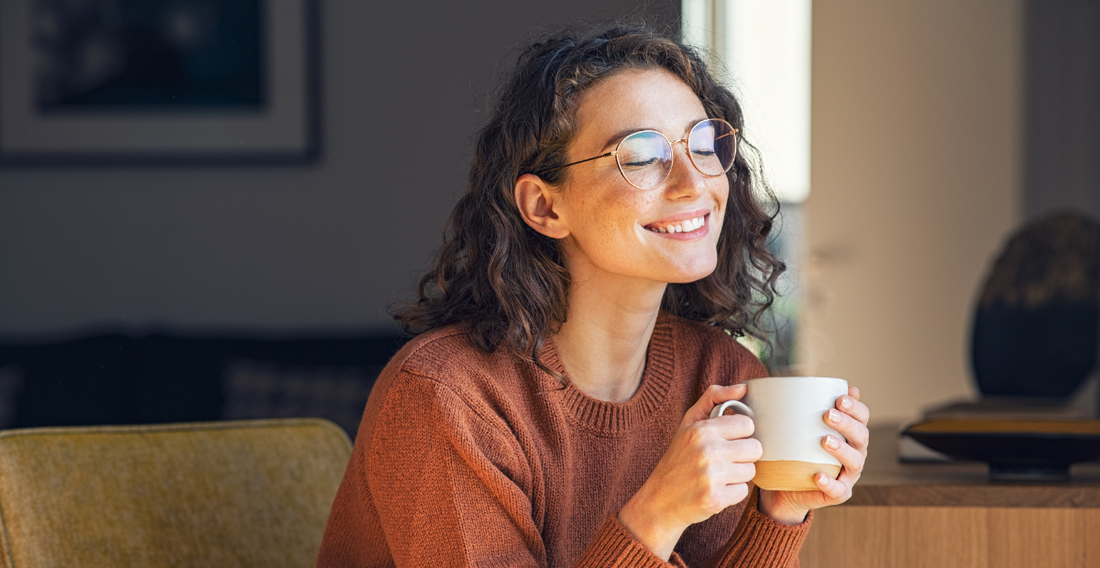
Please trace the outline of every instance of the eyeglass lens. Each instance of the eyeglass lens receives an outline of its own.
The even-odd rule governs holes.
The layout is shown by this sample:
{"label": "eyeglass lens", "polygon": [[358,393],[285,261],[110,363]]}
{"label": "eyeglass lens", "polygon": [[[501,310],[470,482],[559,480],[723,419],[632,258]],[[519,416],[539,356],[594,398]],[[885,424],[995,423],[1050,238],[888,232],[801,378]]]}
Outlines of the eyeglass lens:
{"label": "eyeglass lens", "polygon": [[[629,183],[641,189],[655,188],[665,181],[670,173],[673,161],[673,151],[667,138],[658,132],[644,131],[630,135],[621,142],[616,156],[622,173]],[[726,172],[733,165],[736,149],[736,136],[731,126],[723,120],[704,120],[693,127],[687,141],[690,160],[703,175],[716,176]]]}
{"label": "eyeglass lens", "polygon": [[619,162],[620,170],[629,183],[639,188],[646,189],[657,187],[666,179],[671,169],[673,157],[669,140],[659,133],[651,131],[643,131],[631,135],[624,139],[620,145],[619,152],[616,156]]}

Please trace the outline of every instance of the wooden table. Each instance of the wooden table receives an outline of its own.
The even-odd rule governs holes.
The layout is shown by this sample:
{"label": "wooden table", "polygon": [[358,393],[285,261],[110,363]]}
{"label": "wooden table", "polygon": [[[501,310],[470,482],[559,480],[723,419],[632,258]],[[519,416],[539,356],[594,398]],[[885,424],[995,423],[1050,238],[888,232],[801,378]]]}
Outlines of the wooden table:
{"label": "wooden table", "polygon": [[897,461],[897,427],[872,428],[866,469],[847,504],[816,511],[814,524],[800,555],[802,568],[923,567],[1100,567],[1100,464],[1078,464],[1071,469],[1072,481],[1048,483],[990,482],[987,465],[979,463],[901,464]]}

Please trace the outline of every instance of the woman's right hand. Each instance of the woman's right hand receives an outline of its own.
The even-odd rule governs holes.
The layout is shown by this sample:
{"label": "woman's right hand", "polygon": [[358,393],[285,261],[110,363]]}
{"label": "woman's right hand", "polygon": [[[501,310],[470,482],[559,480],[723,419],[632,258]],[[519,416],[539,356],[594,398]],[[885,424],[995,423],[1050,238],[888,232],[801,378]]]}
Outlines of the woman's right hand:
{"label": "woman's right hand", "polygon": [[630,532],[658,556],[667,561],[684,530],[692,524],[701,522],[748,497],[747,483],[755,474],[754,462],[762,456],[762,447],[757,440],[750,438],[754,428],[752,420],[743,415],[729,415],[710,419],[711,410],[725,401],[741,399],[747,393],[744,385],[722,386],[712,385],[686,413],[669,447],[645,483],[620,511],[619,520]]}

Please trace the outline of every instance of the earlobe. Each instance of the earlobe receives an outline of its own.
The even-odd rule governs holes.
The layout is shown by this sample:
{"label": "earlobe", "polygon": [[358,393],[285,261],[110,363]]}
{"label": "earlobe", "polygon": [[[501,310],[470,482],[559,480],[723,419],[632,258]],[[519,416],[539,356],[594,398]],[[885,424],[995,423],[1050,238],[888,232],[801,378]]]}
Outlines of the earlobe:
{"label": "earlobe", "polygon": [[528,225],[541,234],[557,240],[568,236],[569,232],[563,220],[555,209],[560,193],[554,190],[540,178],[533,174],[524,174],[517,179],[514,189],[514,198],[522,218]]}

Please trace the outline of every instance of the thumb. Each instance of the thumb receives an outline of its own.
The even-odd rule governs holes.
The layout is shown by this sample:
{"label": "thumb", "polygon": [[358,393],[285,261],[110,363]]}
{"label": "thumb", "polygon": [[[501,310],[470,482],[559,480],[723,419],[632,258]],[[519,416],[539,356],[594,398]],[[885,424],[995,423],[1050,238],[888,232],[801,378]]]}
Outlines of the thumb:
{"label": "thumb", "polygon": [[740,400],[747,393],[747,387],[743,384],[730,385],[732,386],[713,385],[707,388],[700,398],[685,414],[682,425],[686,425],[710,418],[710,414],[715,407],[729,400]]}

